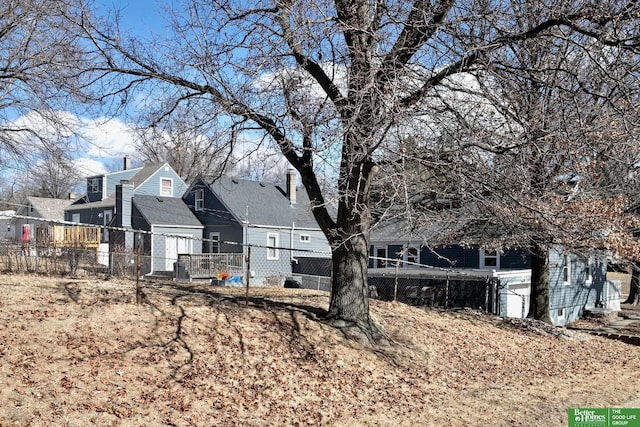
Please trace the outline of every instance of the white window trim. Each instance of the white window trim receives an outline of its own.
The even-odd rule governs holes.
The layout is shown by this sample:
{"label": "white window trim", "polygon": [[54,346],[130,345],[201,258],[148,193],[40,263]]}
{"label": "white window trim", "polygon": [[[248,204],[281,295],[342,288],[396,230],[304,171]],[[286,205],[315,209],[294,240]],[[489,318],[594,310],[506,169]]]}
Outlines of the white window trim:
{"label": "white window trim", "polygon": [[[404,267],[411,268],[416,268],[419,266],[415,265],[420,263],[420,248],[416,246],[408,245],[409,246],[405,246],[404,251],[403,261],[405,262]],[[407,264],[409,262],[409,250],[411,249],[415,249],[416,251],[415,261],[414,261],[410,261],[415,263],[415,264]]]}
{"label": "white window trim", "polygon": [[[492,253],[487,256],[487,251],[483,250],[485,249],[480,249],[479,256],[479,268],[482,269],[487,269],[500,270],[500,253],[496,251],[495,252],[495,257]],[[486,263],[486,259],[487,257],[491,259],[495,258],[496,262],[496,266],[487,266]]]}
{"label": "white window trim", "polygon": [[195,198],[194,207],[196,211],[200,211],[204,210],[204,189],[196,189],[195,194]]}
{"label": "white window trim", "polygon": [[[562,260],[563,260],[562,265],[562,271],[561,269],[562,279],[563,285],[570,285],[571,283],[571,258],[569,254],[565,253],[563,253]],[[565,274],[565,269],[566,271],[566,281],[564,276]]]}
{"label": "white window trim", "polygon": [[[220,232],[210,232],[209,235],[209,246],[211,250],[210,254],[211,253],[220,253],[220,248],[221,250],[220,243]],[[218,249],[217,252],[213,252],[213,243],[214,241],[213,236],[217,237],[217,241],[216,239]]]}
{"label": "white window trim", "polygon": [[565,318],[566,311],[564,308],[560,308],[556,310],[557,318],[559,320],[564,320]]}
{"label": "white window trim", "polygon": [[[173,179],[171,178],[161,177],[160,180],[160,195],[163,197],[173,197]],[[165,194],[163,184],[166,181],[170,182],[170,194]]]}
{"label": "white window trim", "polygon": [[[279,260],[279,233],[267,233],[267,260]],[[272,246],[271,241],[272,238],[275,238],[275,242]],[[274,255],[272,255],[272,250],[273,252]]]}
{"label": "white window trim", "polygon": [[310,234],[300,234],[300,242],[305,243],[310,243]]}
{"label": "white window trim", "polygon": [[[383,268],[387,267],[388,261],[388,247],[386,246],[374,246],[374,250],[373,255],[375,257],[373,261],[374,268]],[[381,257],[379,257],[378,251],[380,250],[384,251],[384,255]],[[383,260],[378,258],[385,258]],[[382,264],[384,265],[379,265]]]}

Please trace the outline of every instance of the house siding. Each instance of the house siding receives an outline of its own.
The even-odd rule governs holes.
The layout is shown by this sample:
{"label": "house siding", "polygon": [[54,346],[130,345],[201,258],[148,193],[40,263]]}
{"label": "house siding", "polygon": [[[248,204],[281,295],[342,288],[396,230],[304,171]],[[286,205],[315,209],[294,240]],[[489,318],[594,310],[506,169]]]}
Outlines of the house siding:
{"label": "house siding", "polygon": [[[331,258],[331,249],[326,238],[321,230],[298,229],[294,227],[293,229],[287,230],[287,238],[286,247],[290,246],[294,249],[293,254],[293,258],[300,257]],[[308,241],[303,242],[299,239],[301,235],[309,236]]]}
{"label": "house siding", "polygon": [[[221,253],[243,253],[243,226],[238,222],[234,216],[219,199],[207,186],[202,183],[197,183],[192,190],[185,193],[183,199],[204,227],[203,238],[208,239],[211,232],[219,233],[221,242],[220,249]],[[205,209],[201,210],[195,210],[195,189],[204,189],[204,197]],[[206,241],[202,248],[207,252],[209,243]],[[225,242],[236,242],[240,244],[223,243]]]}
{"label": "house siding", "polygon": [[137,168],[135,169],[131,169],[120,171],[110,173],[105,176],[106,181],[106,185],[104,186],[105,192],[103,199],[115,193],[116,187],[122,180],[129,180],[143,168]]}
{"label": "house siding", "polygon": [[[104,177],[95,177],[93,178],[88,178],[87,181],[86,191],[87,197],[86,195],[88,201],[91,202],[99,201],[103,199],[103,191]],[[91,184],[93,180],[97,180],[97,191],[92,191],[92,186]]]}
{"label": "house siding", "polygon": [[65,221],[73,221],[73,214],[80,214],[80,223],[86,224],[103,225],[104,223],[104,211],[111,211],[112,215],[114,211],[113,207],[87,208],[82,208],[82,205],[78,205],[78,209],[69,209],[65,210]]}
{"label": "house siding", "polygon": [[267,253],[268,235],[271,233],[278,235],[278,247],[288,247],[288,230],[275,228],[258,228],[249,226],[247,229],[247,243],[252,246],[251,251],[250,268],[254,273],[254,277],[250,278],[250,284],[256,286],[279,285],[283,285],[286,278],[291,276],[292,272],[291,263],[291,250],[278,249],[278,259],[273,260],[268,258]]}
{"label": "house siding", "polygon": [[198,228],[161,226],[152,226],[151,251],[151,271],[155,272],[170,271],[173,269],[166,266],[177,260],[177,257],[167,262],[167,243],[168,235],[179,235],[191,239],[191,253],[202,253],[202,247],[201,235],[202,229]]}
{"label": "house siding", "polygon": [[[602,301],[604,288],[606,280],[606,262],[599,259],[592,259],[590,263],[591,275],[591,280],[587,282],[586,271],[586,261],[573,254],[568,255],[570,265],[569,274],[570,280],[566,285],[563,278],[564,258],[564,252],[560,249],[552,249],[549,254],[550,270],[550,316],[554,325],[563,326],[576,320],[582,316],[585,308],[595,307],[598,302]],[[559,310],[564,310],[563,316],[559,316]]]}
{"label": "house siding", "polygon": [[466,248],[456,245],[435,248],[431,248],[423,247],[420,252],[420,264],[442,268],[478,268],[479,264],[479,253],[478,249],[472,248]]}
{"label": "house siding", "polygon": [[0,240],[7,240],[12,239],[15,235],[14,225],[11,224],[12,218],[10,217],[0,217]]}
{"label": "house siding", "polygon": [[173,193],[171,197],[182,197],[187,190],[187,186],[186,185],[173,169],[166,165],[159,169],[146,180],[142,183],[136,183],[137,185],[135,193],[141,195],[161,195],[161,178],[170,178],[173,182]]}
{"label": "house siding", "polygon": [[[420,247],[419,263],[427,267],[444,268],[471,268],[475,269],[480,268],[480,248],[467,248],[457,245],[450,245],[442,247],[432,248],[424,246]],[[500,269],[525,269],[530,268],[530,257],[527,250],[521,249],[512,249],[500,254]],[[369,252],[370,256],[375,256],[375,248],[387,247],[387,257],[391,259],[404,258],[399,255],[406,245],[394,243],[379,243],[373,242]],[[374,263],[370,261],[369,267],[373,267]]]}
{"label": "house siding", "polygon": [[524,249],[510,249],[501,254],[500,255],[500,269],[527,269],[531,268],[530,255],[528,250]]}

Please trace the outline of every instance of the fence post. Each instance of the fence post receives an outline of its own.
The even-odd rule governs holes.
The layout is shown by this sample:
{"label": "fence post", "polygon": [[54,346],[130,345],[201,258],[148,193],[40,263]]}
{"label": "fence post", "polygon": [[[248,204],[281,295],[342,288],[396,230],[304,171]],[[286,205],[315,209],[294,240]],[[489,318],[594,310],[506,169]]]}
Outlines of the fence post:
{"label": "fence post", "polygon": [[396,262],[395,270],[395,274],[394,291],[394,302],[397,302],[398,283],[399,265],[399,261]]}
{"label": "fence post", "polygon": [[142,237],[141,233],[137,233],[136,240],[137,245],[136,252],[136,304],[140,304],[142,301],[142,290],[140,284],[141,260],[141,237]]}
{"label": "fence post", "polygon": [[449,307],[449,281],[450,275],[448,271],[447,273],[446,280],[445,299],[445,309],[448,309]]}
{"label": "fence post", "polygon": [[489,312],[489,307],[488,309],[489,301],[489,281],[488,279],[485,283],[485,312]]}
{"label": "fence post", "polygon": [[245,301],[245,305],[248,305],[249,292],[249,288],[251,269],[251,246],[247,246],[246,270],[246,286]]}

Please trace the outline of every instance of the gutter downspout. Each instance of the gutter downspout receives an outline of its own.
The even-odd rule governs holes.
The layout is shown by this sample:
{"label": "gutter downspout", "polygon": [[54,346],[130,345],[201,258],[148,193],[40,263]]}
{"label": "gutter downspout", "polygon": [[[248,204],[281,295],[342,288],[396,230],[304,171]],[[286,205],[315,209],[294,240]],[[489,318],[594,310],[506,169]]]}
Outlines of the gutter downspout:
{"label": "gutter downspout", "polygon": [[294,248],[294,238],[295,222],[292,222],[292,226],[290,230],[290,260],[293,262],[298,263],[298,261],[294,256],[293,250]]}

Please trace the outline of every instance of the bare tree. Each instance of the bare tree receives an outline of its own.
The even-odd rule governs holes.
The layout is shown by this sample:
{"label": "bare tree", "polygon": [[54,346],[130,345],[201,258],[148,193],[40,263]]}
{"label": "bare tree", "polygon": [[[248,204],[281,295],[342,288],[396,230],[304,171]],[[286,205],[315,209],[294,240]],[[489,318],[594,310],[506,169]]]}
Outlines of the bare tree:
{"label": "bare tree", "polygon": [[36,194],[42,197],[57,198],[67,198],[74,188],[81,184],[82,178],[67,155],[59,150],[52,152],[45,152],[37,162],[29,169],[31,170],[21,175],[24,181],[23,188],[27,190],[32,194]]}
{"label": "bare tree", "polygon": [[187,101],[186,103],[169,107],[172,114],[167,115],[164,108],[153,109],[147,113],[146,123],[151,123],[150,127],[141,128],[137,130],[139,137],[136,143],[139,155],[146,162],[168,162],[179,175],[187,182],[191,182],[198,176],[210,182],[233,166],[233,159],[231,155],[237,134],[224,123],[220,123],[219,115],[212,111],[204,114],[197,104],[193,109]]}
{"label": "bare tree", "polygon": [[[452,0],[426,1],[293,1],[220,2],[219,1],[184,1],[172,12],[173,34],[147,43],[131,41],[107,23],[93,22],[86,16],[75,18],[104,62],[93,70],[113,84],[119,77],[122,84],[109,94],[129,97],[129,90],[139,89],[177,104],[184,102],[199,103],[204,112],[221,108],[228,116],[229,124],[245,125],[268,135],[299,174],[314,207],[312,212],[333,248],[333,281],[328,315],[334,324],[373,342],[382,335],[369,314],[367,275],[370,220],[370,191],[377,150],[389,143],[390,130],[411,127],[411,118],[434,114],[423,101],[437,93],[449,77],[488,66],[486,59],[510,44],[554,36],[553,29],[561,27],[570,33],[586,33],[612,46],[635,46],[637,40],[636,3],[579,1],[540,0],[542,12],[523,22],[516,18],[522,15],[518,2],[456,1]],[[336,165],[337,216],[332,218],[314,166],[324,161]]]}
{"label": "bare tree", "polygon": [[68,30],[72,27],[64,17],[74,5],[73,0],[55,0],[48,2],[33,0],[6,0],[0,6],[0,163],[3,167],[24,170],[34,163],[42,152],[54,151],[64,145],[66,151],[74,149],[75,141],[67,137],[75,130],[77,123],[70,114],[62,113],[63,109],[73,110],[74,102],[87,100],[80,92],[81,82],[78,72],[79,65],[85,58],[77,37]]}

